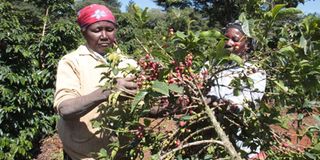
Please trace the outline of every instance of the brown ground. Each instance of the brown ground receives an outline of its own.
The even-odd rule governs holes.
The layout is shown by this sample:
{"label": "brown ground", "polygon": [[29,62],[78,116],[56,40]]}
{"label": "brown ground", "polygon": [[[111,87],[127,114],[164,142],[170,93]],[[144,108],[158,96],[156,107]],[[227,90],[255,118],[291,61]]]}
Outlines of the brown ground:
{"label": "brown ground", "polygon": [[63,158],[63,147],[61,141],[56,133],[55,135],[46,138],[41,142],[41,146],[40,147],[41,153],[37,156],[36,160],[62,160]]}
{"label": "brown ground", "polygon": [[[306,135],[306,131],[307,132],[309,127],[318,124],[318,126],[320,122],[316,121],[312,114],[308,115],[305,115],[301,122],[299,123],[297,119],[298,119],[298,115],[296,113],[290,114],[283,113],[281,118],[285,121],[285,125],[281,127],[280,125],[270,125],[271,129],[280,137],[275,138],[279,141],[277,142],[282,142],[283,146],[287,150],[289,150],[297,152],[302,152],[306,149],[310,147],[312,143],[311,139]],[[314,115],[320,114],[318,112],[318,111],[314,111]],[[318,136],[314,134],[313,137],[314,137]]]}
{"label": "brown ground", "polygon": [[[279,136],[278,139],[282,142],[284,143],[285,148],[291,148],[299,152],[303,152],[306,148],[310,147],[312,143],[309,137],[305,135],[304,134],[308,127],[315,124],[320,122],[317,122],[312,116],[305,116],[300,125],[298,127],[297,114],[287,114],[283,114],[285,120],[288,120],[284,123],[288,125],[282,126],[276,125],[271,125],[272,130]],[[40,149],[41,149],[41,153],[39,154],[35,160],[62,160],[63,158],[62,144],[57,134],[54,135],[46,138],[42,141]],[[166,127],[166,129],[170,129],[170,127]],[[173,125],[172,127],[177,127]]]}

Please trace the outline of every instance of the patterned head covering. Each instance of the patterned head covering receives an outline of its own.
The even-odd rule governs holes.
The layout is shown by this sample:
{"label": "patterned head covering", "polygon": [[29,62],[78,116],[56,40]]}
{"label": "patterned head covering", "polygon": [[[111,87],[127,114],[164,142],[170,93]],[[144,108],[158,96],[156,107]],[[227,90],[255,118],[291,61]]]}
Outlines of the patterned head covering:
{"label": "patterned head covering", "polygon": [[225,32],[230,28],[235,28],[239,30],[242,34],[246,35],[243,30],[242,25],[242,23],[238,20],[237,20],[234,22],[228,23],[224,29],[224,33]]}
{"label": "patterned head covering", "polygon": [[86,26],[90,25],[99,21],[108,21],[113,23],[116,24],[116,20],[110,9],[103,5],[96,4],[92,4],[90,5],[85,7],[81,9],[78,13],[77,22],[80,26],[82,28],[86,27]]}

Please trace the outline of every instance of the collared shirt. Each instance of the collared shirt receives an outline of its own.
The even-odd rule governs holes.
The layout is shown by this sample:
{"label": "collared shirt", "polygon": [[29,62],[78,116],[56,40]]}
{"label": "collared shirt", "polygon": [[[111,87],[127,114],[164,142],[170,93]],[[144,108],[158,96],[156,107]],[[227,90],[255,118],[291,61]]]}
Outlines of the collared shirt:
{"label": "collared shirt", "polygon": [[[101,80],[103,72],[106,72],[107,68],[97,68],[98,65],[105,64],[106,60],[99,54],[94,52],[82,44],[78,49],[64,56],[59,62],[57,71],[56,92],[55,90],[54,104],[55,110],[65,100],[74,98],[89,94],[102,86],[105,81]],[[57,124],[58,133],[64,145],[64,149],[72,159],[85,159],[93,152],[98,152],[101,148],[106,146],[110,141],[112,137],[105,135],[109,133],[95,133],[98,129],[93,127],[91,121],[99,116],[98,109],[100,107],[96,107],[79,119],[73,120],[65,120],[60,118]]]}
{"label": "collared shirt", "polygon": [[[233,103],[238,106],[240,110],[250,102],[254,102],[261,100],[263,96],[265,90],[266,84],[266,74],[264,70],[260,70],[255,66],[250,63],[246,62],[243,67],[238,66],[232,67],[223,71],[218,73],[216,78],[214,79],[208,94],[210,96],[214,96],[220,99],[230,100]],[[232,82],[241,77],[248,77],[247,81],[251,81],[251,85],[246,84],[242,81],[239,86],[236,87],[232,85]],[[238,94],[235,94],[235,89],[238,89]]]}

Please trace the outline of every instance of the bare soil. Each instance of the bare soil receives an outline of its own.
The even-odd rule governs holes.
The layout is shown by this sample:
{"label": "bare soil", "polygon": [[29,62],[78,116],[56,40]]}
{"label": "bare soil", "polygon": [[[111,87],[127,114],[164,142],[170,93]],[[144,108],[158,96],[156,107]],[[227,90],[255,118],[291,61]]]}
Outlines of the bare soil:
{"label": "bare soil", "polygon": [[36,160],[62,160],[63,158],[63,147],[60,139],[58,135],[57,134],[53,134],[55,135],[46,138],[42,140],[40,148],[41,152],[37,157]]}
{"label": "bare soil", "polygon": [[[312,142],[311,140],[305,133],[308,127],[315,125],[320,122],[318,122],[314,119],[312,115],[304,117],[300,123],[297,122],[298,117],[296,113],[288,114],[283,112],[283,116],[288,117],[287,126],[273,125],[270,126],[272,130],[276,133],[284,144],[286,148],[290,148],[294,149],[299,152],[303,152],[306,149],[311,146]],[[57,134],[54,135],[46,138],[42,140],[40,148],[41,152],[35,160],[63,160],[63,147],[60,139]],[[161,130],[169,130],[177,127],[175,124],[164,122],[164,125],[160,125],[164,128],[154,128]],[[152,123],[159,123],[159,121],[155,121]],[[146,154],[149,158],[151,155]],[[319,114],[318,112],[314,114]],[[313,136],[318,136],[317,134]]]}

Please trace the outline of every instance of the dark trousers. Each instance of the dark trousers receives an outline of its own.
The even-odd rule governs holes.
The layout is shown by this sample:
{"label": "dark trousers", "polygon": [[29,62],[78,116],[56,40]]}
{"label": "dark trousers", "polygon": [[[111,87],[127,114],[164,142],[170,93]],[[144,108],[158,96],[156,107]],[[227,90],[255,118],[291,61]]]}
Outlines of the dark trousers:
{"label": "dark trousers", "polygon": [[63,160],[72,160],[70,156],[63,150]]}

